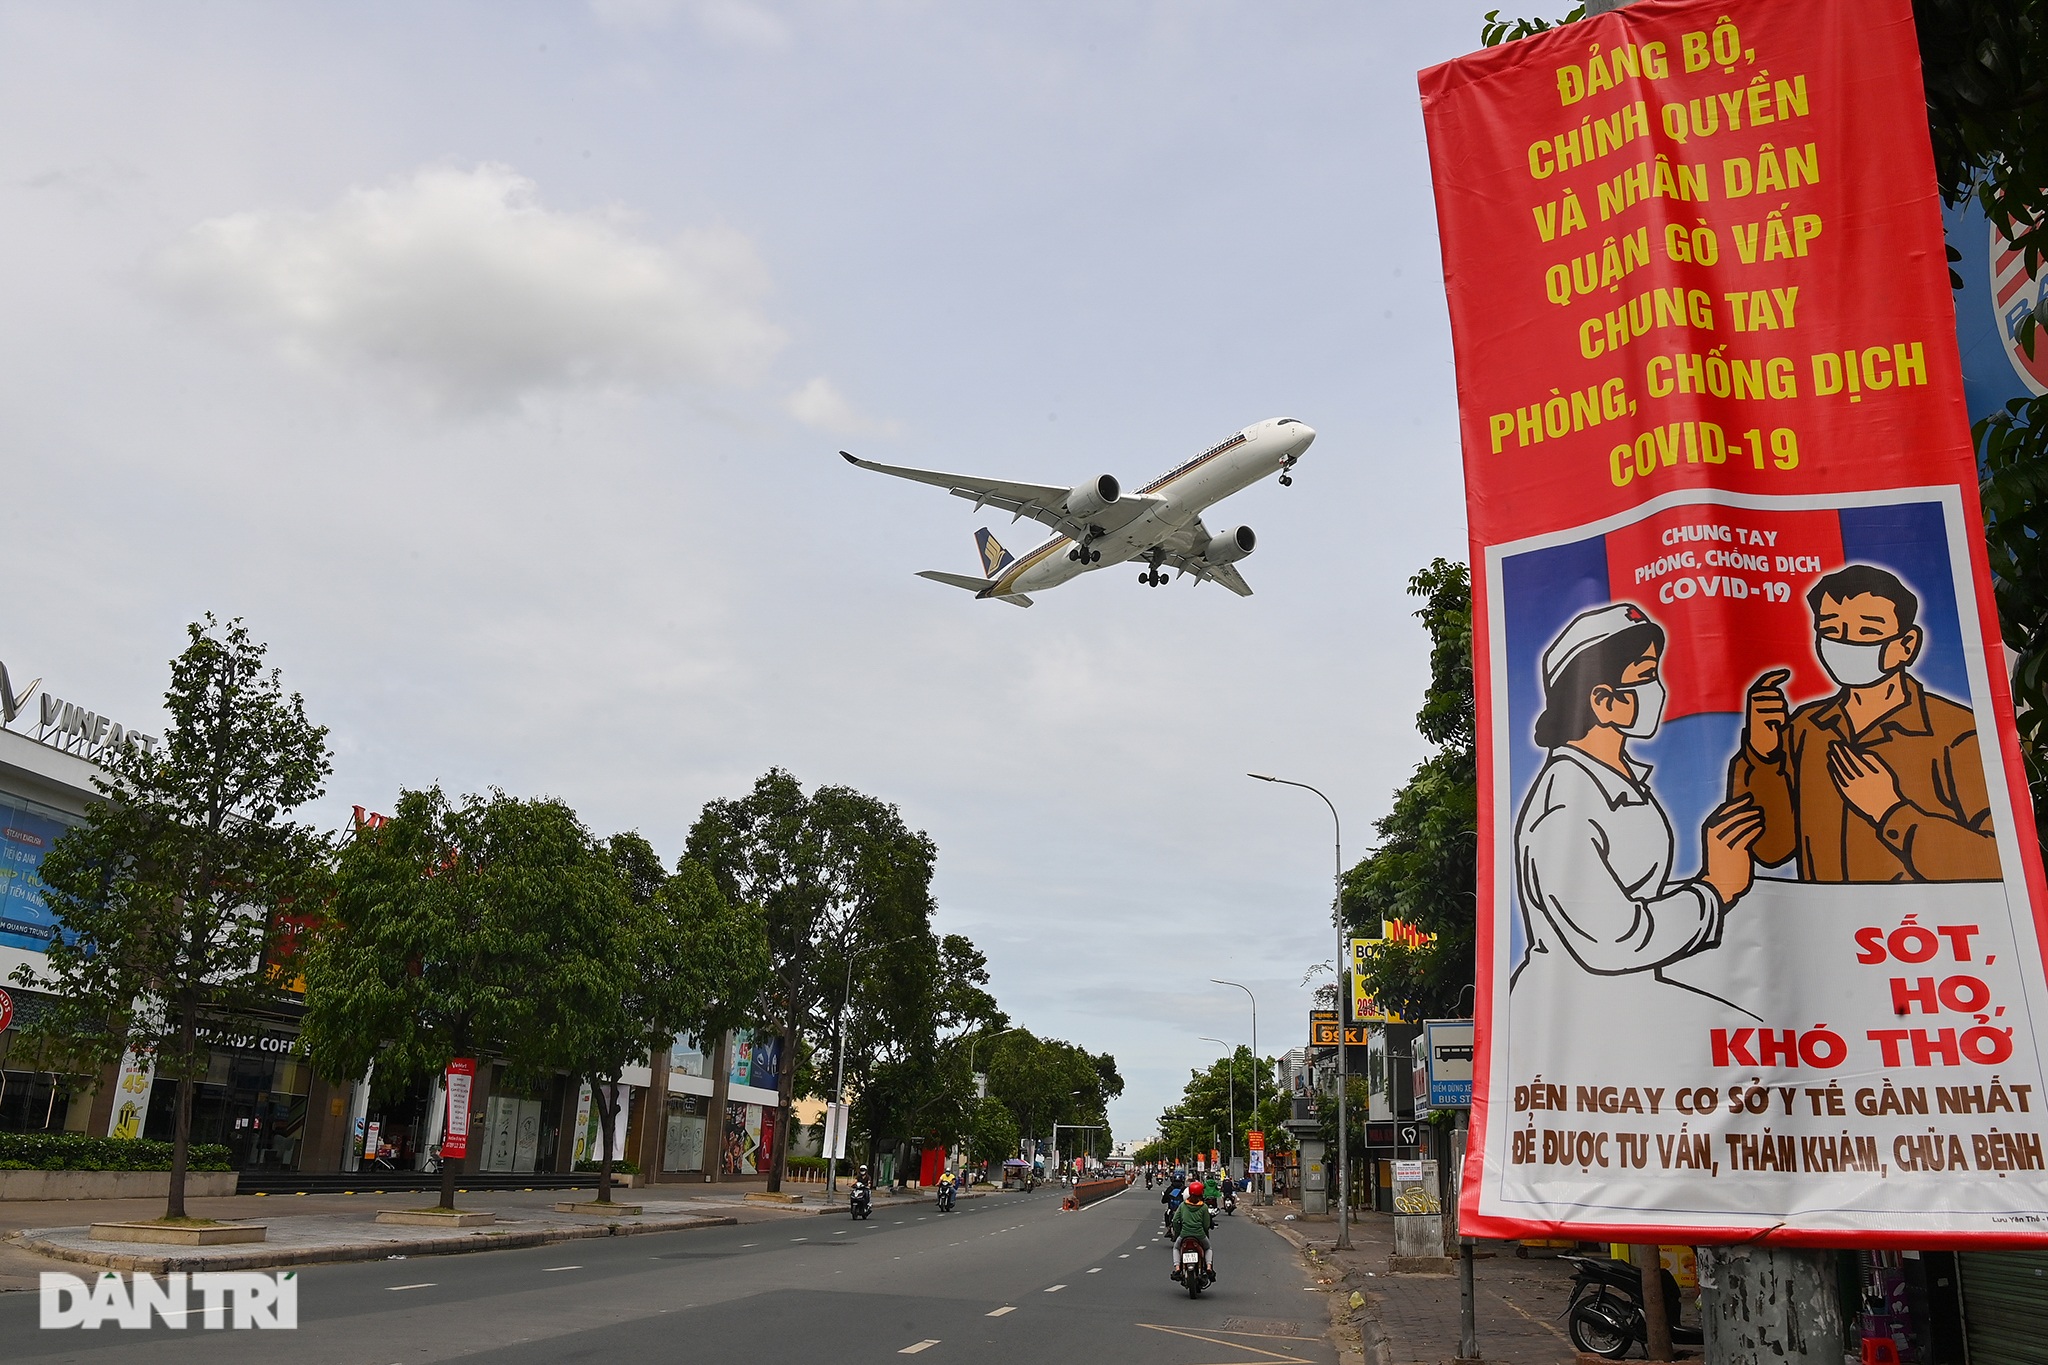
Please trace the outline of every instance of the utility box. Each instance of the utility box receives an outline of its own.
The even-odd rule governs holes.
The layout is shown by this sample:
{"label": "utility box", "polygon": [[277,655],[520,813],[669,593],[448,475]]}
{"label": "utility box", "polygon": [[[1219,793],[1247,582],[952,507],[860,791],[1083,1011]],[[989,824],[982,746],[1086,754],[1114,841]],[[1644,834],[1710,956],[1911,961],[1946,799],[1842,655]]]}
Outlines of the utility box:
{"label": "utility box", "polygon": [[1302,1138],[1300,1144],[1301,1195],[1304,1215],[1327,1215],[1330,1210],[1330,1175],[1325,1157],[1327,1145],[1319,1139]]}
{"label": "utility box", "polygon": [[1438,1182],[1439,1166],[1435,1160],[1399,1160],[1392,1162],[1395,1258],[1441,1258],[1444,1254],[1444,1221]]}

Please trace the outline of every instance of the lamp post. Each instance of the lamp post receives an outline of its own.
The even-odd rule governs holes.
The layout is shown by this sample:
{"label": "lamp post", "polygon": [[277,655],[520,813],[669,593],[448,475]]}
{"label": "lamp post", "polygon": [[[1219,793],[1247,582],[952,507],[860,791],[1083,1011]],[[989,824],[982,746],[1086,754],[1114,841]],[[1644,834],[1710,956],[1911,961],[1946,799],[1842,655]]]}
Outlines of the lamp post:
{"label": "lamp post", "polygon": [[1335,833],[1335,875],[1333,887],[1333,920],[1337,935],[1337,954],[1335,960],[1339,990],[1340,1023],[1337,1053],[1338,1127],[1337,1183],[1339,1196],[1336,1247],[1347,1249],[1351,1246],[1348,1211],[1349,1202],[1345,1067],[1345,1048],[1342,1019],[1342,977],[1346,948],[1341,906],[1343,867],[1341,848],[1341,821],[1334,803],[1320,790],[1308,784],[1257,773],[1249,773],[1253,779],[1309,790],[1323,800],[1332,814]]}
{"label": "lamp post", "polygon": [[[971,1084],[975,1075],[974,1068],[974,1053],[982,1035],[976,1035],[970,1039],[969,1066],[969,1078]],[[1022,1031],[1022,1026],[1016,1026],[988,1036],[991,1041],[1009,1034]],[[956,1171],[964,1171],[964,1158],[963,1156]],[[977,1100],[984,1097],[977,1095]]]}
{"label": "lamp post", "polygon": [[1260,1064],[1256,1041],[1257,1035],[1257,1010],[1256,997],[1250,989],[1241,983],[1212,978],[1212,983],[1231,986],[1244,991],[1251,1003],[1252,1015],[1252,1049],[1254,1057],[1252,1113],[1256,1116],[1258,1109],[1258,1085]]}
{"label": "lamp post", "polygon": [[[844,1020],[850,1004],[853,967],[856,960],[866,953],[910,941],[917,936],[911,935],[882,943],[853,948],[847,955],[845,988],[841,1009],[838,1013],[835,1026],[835,1081],[832,1103],[844,1104]],[[827,1157],[827,1194],[835,1193],[837,1158]]]}
{"label": "lamp post", "polygon": [[[1234,1166],[1236,1133],[1234,1103],[1234,1047],[1230,1052],[1228,1065],[1227,1082],[1231,1140],[1227,1157],[1230,1164]],[[1202,1036],[1200,1040],[1216,1043],[1220,1046],[1231,1046],[1220,1039],[1206,1036]],[[1253,1111],[1256,1113],[1256,1103]]]}

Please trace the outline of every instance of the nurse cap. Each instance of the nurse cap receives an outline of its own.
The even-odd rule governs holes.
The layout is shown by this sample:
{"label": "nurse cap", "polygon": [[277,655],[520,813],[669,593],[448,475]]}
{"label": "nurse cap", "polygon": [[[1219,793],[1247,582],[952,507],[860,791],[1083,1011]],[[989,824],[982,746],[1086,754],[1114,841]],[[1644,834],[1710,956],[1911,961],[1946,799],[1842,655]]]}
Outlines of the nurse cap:
{"label": "nurse cap", "polygon": [[1631,603],[1617,603],[1584,612],[1574,618],[1544,653],[1542,659],[1543,678],[1546,688],[1553,685],[1572,660],[1585,651],[1631,628],[1652,622],[1642,609]]}

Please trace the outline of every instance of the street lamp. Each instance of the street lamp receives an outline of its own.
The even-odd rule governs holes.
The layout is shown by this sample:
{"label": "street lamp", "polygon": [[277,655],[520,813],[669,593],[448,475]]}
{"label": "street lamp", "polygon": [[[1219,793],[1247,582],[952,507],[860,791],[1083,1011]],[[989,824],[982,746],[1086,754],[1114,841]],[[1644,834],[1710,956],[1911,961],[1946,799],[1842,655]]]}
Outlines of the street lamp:
{"label": "street lamp", "polygon": [[[835,1081],[832,1103],[844,1104],[844,1018],[850,1006],[853,967],[856,960],[866,953],[908,942],[921,936],[911,935],[878,944],[872,944],[852,949],[847,955],[845,989],[842,1005],[837,1017],[835,1029]],[[837,1159],[827,1156],[827,1193],[835,1193]]]}
{"label": "street lamp", "polygon": [[[976,1074],[974,1070],[974,1052],[983,1035],[977,1034],[970,1038],[969,1071],[970,1084]],[[1023,1030],[1023,1026],[1016,1026],[991,1035],[985,1035],[992,1041],[1003,1036]],[[964,1172],[964,1155],[955,1171]],[[978,1094],[977,1100],[986,1097]]]}
{"label": "street lamp", "polygon": [[1251,1002],[1252,1014],[1252,1049],[1254,1056],[1253,1091],[1253,1113],[1256,1117],[1258,1110],[1258,1084],[1260,1064],[1256,1041],[1257,1033],[1257,1010],[1256,997],[1249,988],[1241,983],[1212,978],[1212,983],[1231,986],[1244,991]]}
{"label": "street lamp", "polygon": [[[1228,1160],[1234,1167],[1236,1130],[1235,1123],[1234,1098],[1234,1047],[1229,1054],[1229,1069],[1227,1075],[1227,1089],[1229,1097],[1229,1106],[1231,1141],[1229,1145]],[[1220,1039],[1206,1036],[1202,1036],[1200,1040],[1216,1043],[1220,1046],[1231,1046]],[[1253,1110],[1256,1115],[1256,1102]]]}
{"label": "street lamp", "polygon": [[1335,833],[1335,864],[1333,919],[1337,935],[1337,954],[1335,960],[1339,990],[1340,1023],[1337,1052],[1338,1130],[1337,1180],[1339,1196],[1336,1248],[1350,1249],[1345,1066],[1345,1048],[1342,1020],[1342,977],[1346,948],[1341,906],[1342,900],[1343,863],[1341,849],[1341,821],[1334,803],[1320,790],[1308,784],[1257,773],[1248,773],[1254,779],[1308,790],[1323,800],[1332,814]]}

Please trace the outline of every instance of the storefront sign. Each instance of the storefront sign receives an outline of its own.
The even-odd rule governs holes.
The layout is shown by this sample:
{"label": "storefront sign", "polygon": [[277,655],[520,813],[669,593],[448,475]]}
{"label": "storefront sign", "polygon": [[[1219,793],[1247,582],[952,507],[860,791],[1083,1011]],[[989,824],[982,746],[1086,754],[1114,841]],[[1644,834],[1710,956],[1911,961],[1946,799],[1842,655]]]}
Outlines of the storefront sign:
{"label": "storefront sign", "polygon": [[40,874],[41,863],[67,827],[46,815],[34,813],[16,804],[0,801],[0,945],[41,953],[62,930],[54,912],[48,907]]}
{"label": "storefront sign", "polygon": [[455,1058],[448,1063],[445,1076],[447,1110],[440,1155],[445,1159],[458,1159],[466,1157],[471,1117],[471,1099],[476,1066],[475,1058]]}
{"label": "storefront sign", "polygon": [[1421,75],[1458,372],[1472,561],[1480,778],[1477,1054],[1463,1230],[1474,1235],[1923,1247],[2048,1242],[2047,1083],[2035,1021],[2048,1016],[2041,933],[2042,877],[1991,592],[1909,0],[1647,1],[1427,70]]}
{"label": "storefront sign", "polygon": [[40,700],[39,721],[33,738],[40,742],[89,759],[96,759],[107,751],[132,745],[152,753],[158,741],[156,737],[132,730],[108,717],[56,697],[45,690]]}
{"label": "storefront sign", "polygon": [[130,1139],[142,1137],[154,1075],[154,1054],[129,1051],[124,1054],[116,1083],[107,1137]]}

